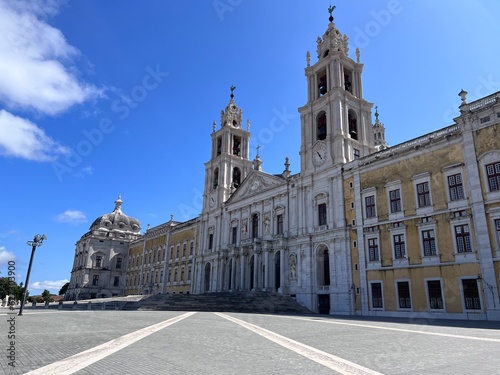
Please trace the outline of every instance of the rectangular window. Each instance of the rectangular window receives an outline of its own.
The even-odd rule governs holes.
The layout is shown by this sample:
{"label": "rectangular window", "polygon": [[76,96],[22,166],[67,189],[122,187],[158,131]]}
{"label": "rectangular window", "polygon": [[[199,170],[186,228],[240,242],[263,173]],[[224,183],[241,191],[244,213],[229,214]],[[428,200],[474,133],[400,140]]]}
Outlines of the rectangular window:
{"label": "rectangular window", "polygon": [[168,273],[167,283],[168,282],[172,281],[171,280],[171,276],[172,272],[171,268],[169,268]]}
{"label": "rectangular window", "polygon": [[327,219],[326,204],[324,203],[318,205],[318,220],[319,226],[323,226],[327,224]]}
{"label": "rectangular window", "polygon": [[239,156],[241,151],[241,138],[237,136],[234,136],[233,139],[233,155],[235,155]]}
{"label": "rectangular window", "polygon": [[114,281],[113,285],[114,287],[118,287],[119,285],[120,277],[118,276],[114,276]]}
{"label": "rectangular window", "polygon": [[479,310],[481,309],[481,307],[478,287],[477,283],[477,279],[462,279],[463,291],[463,295],[466,309]]}
{"label": "rectangular window", "polygon": [[392,190],[389,192],[390,198],[390,212],[393,213],[401,212],[401,196],[400,189],[394,189],[396,190]]}
{"label": "rectangular window", "polygon": [[408,309],[411,308],[411,300],[410,293],[409,282],[405,281],[406,282],[399,282],[397,283],[399,303],[399,308],[404,308]]}
{"label": "rectangular window", "polygon": [[190,266],[188,266],[188,280],[191,280],[192,267]]}
{"label": "rectangular window", "polygon": [[443,303],[441,286],[441,282],[438,280],[428,280],[427,283],[428,289],[429,305],[431,309],[443,309]]}
{"label": "rectangular window", "polygon": [[184,267],[181,268],[180,281],[184,281]]}
{"label": "rectangular window", "polygon": [[116,261],[116,267],[117,269],[121,269],[122,267],[122,258],[120,257],[118,257]]}
{"label": "rectangular window", "polygon": [[173,259],[173,255],[174,251],[173,245],[170,249],[170,259]]}
{"label": "rectangular window", "polygon": [[190,244],[190,255],[193,255],[194,253],[194,244],[192,241]]}
{"label": "rectangular window", "polygon": [[95,275],[94,274],[93,279],[92,285],[98,285],[99,281],[99,275]]}
{"label": "rectangular window", "polygon": [[398,234],[393,236],[394,251],[395,259],[402,259],[406,257],[405,241],[404,234]]}
{"label": "rectangular window", "polygon": [[455,236],[457,248],[457,252],[459,253],[472,252],[470,234],[469,227],[468,223],[463,225],[458,225],[454,227],[455,231]]}
{"label": "rectangular window", "polygon": [[320,72],[317,77],[318,81],[317,80],[318,84],[319,97],[323,96],[327,91],[327,81],[326,70],[324,70]]}
{"label": "rectangular window", "polygon": [[382,289],[382,284],[380,283],[372,283],[371,285],[372,299],[372,307],[375,308],[383,308]]}
{"label": "rectangular window", "polygon": [[373,195],[371,196],[369,196],[365,197],[365,202],[366,218],[372,218],[376,216],[375,203],[375,196]]}
{"label": "rectangular window", "polygon": [[487,176],[488,180],[489,190],[492,191],[499,191],[500,189],[500,162],[499,162],[487,165],[486,166]]}
{"label": "rectangular window", "polygon": [[379,261],[380,261],[378,243],[378,239],[376,238],[372,238],[368,239],[368,244],[369,260],[370,262]]}
{"label": "rectangular window", "polygon": [[498,249],[500,250],[500,219],[496,219],[495,222],[495,226],[497,238]]}
{"label": "rectangular window", "polygon": [[185,244],[187,243],[183,244],[183,249],[182,256],[184,257],[186,256],[187,244]]}
{"label": "rectangular window", "polygon": [[235,245],[237,244],[237,236],[238,228],[235,226],[236,227],[232,227],[232,244]]}
{"label": "rectangular window", "polygon": [[222,137],[218,137],[220,138],[217,138],[217,155],[220,155],[222,151]]}
{"label": "rectangular window", "polygon": [[422,241],[424,253],[424,256],[433,256],[437,255],[434,230],[430,229],[432,230],[424,230],[420,233],[422,233]]}
{"label": "rectangular window", "polygon": [[425,182],[416,185],[417,189],[418,205],[418,207],[423,207],[430,206],[431,204],[430,199],[429,182]]}
{"label": "rectangular window", "polygon": [[177,280],[178,273],[178,269],[176,268],[175,267],[174,274],[174,280],[172,281],[176,282]]}
{"label": "rectangular window", "polygon": [[353,150],[354,159],[359,159],[360,155],[360,150],[355,148]]}
{"label": "rectangular window", "polygon": [[98,267],[102,267],[102,256],[96,256],[95,266]]}
{"label": "rectangular window", "polygon": [[277,234],[283,234],[283,214],[279,214],[278,216],[277,214]]}
{"label": "rectangular window", "polygon": [[454,174],[456,175],[452,175],[448,176],[448,185],[450,198],[450,202],[451,201],[461,200],[464,199],[464,192],[461,174]]}
{"label": "rectangular window", "polygon": [[178,260],[180,253],[180,245],[177,245],[176,248],[176,257]]}
{"label": "rectangular window", "polygon": [[213,234],[209,234],[209,240],[208,249],[211,250],[213,249]]}

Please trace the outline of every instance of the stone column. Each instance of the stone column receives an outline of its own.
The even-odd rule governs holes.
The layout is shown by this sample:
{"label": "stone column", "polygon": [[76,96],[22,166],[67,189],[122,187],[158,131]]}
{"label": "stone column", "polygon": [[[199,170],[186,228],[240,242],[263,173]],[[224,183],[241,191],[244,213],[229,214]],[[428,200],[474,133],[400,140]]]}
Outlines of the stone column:
{"label": "stone column", "polygon": [[245,279],[245,268],[246,254],[244,254],[242,253],[240,257],[240,290],[246,290]]}
{"label": "stone column", "polygon": [[254,251],[254,272],[253,276],[254,280],[254,289],[258,289],[258,284],[259,278],[258,276],[260,272],[258,265],[258,263],[259,255],[257,251]]}
{"label": "stone column", "polygon": [[269,268],[269,262],[270,252],[273,250],[271,249],[267,249],[264,253],[265,274],[264,277],[264,287],[266,290],[267,292],[269,289],[269,273],[270,275]]}

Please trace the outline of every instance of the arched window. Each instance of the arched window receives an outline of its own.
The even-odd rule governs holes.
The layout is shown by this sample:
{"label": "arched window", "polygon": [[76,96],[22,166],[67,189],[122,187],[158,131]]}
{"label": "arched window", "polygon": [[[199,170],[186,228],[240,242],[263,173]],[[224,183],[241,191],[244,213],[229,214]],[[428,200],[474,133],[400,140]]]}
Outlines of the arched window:
{"label": "arched window", "polygon": [[213,176],[213,187],[214,189],[218,187],[219,171],[219,170],[217,167],[214,171]]}
{"label": "arched window", "polygon": [[348,118],[349,134],[352,139],[358,140],[358,133],[357,118],[356,114],[351,108],[348,112]]}
{"label": "arched window", "polygon": [[236,188],[240,185],[241,173],[239,168],[235,167],[233,170],[232,180],[233,184],[233,187]]}
{"label": "arched window", "polygon": [[258,236],[258,230],[259,218],[258,214],[254,214],[253,216],[252,214],[252,238],[257,238]]}
{"label": "arched window", "polygon": [[316,121],[317,129],[316,139],[319,140],[325,140],[327,135],[327,127],[326,114],[325,112],[321,112],[317,117]]}
{"label": "arched window", "polygon": [[329,251],[327,247],[322,246],[318,249],[317,258],[317,263],[318,285],[321,286],[330,286],[330,274],[329,255]]}
{"label": "arched window", "polygon": [[204,286],[205,292],[209,292],[210,290],[211,272],[211,265],[208,261],[205,266],[204,273]]}

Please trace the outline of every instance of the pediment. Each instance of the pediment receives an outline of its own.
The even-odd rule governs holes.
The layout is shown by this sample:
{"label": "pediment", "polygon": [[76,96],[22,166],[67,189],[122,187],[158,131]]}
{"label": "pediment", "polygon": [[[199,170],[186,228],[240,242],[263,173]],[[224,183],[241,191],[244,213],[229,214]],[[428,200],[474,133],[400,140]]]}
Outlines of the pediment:
{"label": "pediment", "polygon": [[244,179],[238,188],[231,196],[226,203],[230,203],[240,199],[242,199],[258,195],[265,191],[284,184],[286,182],[283,178],[258,171],[254,170]]}

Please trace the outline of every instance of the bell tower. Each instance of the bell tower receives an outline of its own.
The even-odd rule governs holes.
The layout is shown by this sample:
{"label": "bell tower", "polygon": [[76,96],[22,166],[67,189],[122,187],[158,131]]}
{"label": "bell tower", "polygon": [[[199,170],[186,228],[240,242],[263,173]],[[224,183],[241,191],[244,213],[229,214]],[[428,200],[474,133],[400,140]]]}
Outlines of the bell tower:
{"label": "bell tower", "polygon": [[211,137],[212,141],[211,158],[205,165],[205,185],[203,211],[210,211],[219,208],[239,186],[243,180],[252,169],[252,164],[249,157],[250,123],[247,119],[246,130],[243,127],[243,110],[237,107],[234,101],[234,94],[235,86],[231,86],[230,102],[225,109],[221,111],[221,121],[219,130],[214,120]]}
{"label": "bell tower", "polygon": [[362,74],[363,66],[360,62],[360,50],[356,49],[356,62],[348,56],[349,49],[347,36],[341,34],[335,25],[332,13],[335,7],[328,8],[330,14],[328,27],[323,36],[317,38],[317,61],[311,66],[311,55],[307,51],[305,74],[307,78],[307,103],[299,109],[301,120],[301,173],[307,174],[331,166],[348,162],[376,151],[374,143],[373,131],[371,123],[371,112],[373,104],[364,100],[362,86]]}

